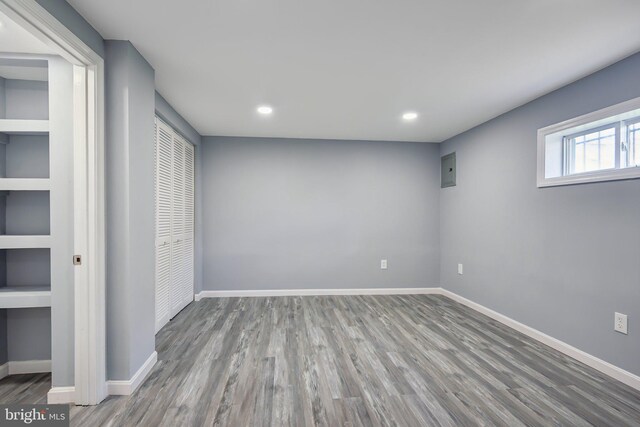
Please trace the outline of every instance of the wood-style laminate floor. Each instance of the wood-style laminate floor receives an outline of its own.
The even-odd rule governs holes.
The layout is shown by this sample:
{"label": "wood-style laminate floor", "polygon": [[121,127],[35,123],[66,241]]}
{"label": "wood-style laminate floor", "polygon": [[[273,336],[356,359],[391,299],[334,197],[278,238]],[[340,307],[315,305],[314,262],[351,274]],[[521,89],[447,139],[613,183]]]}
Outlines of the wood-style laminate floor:
{"label": "wood-style laminate floor", "polygon": [[[191,304],[156,336],[159,361],[146,381],[132,397],[110,397],[98,407],[72,407],[72,424],[86,426],[193,426],[208,425],[244,426],[381,425],[426,426],[492,425],[509,426],[588,426],[640,426],[640,393],[604,375],[443,296],[358,296],[239,298],[207,299]],[[0,384],[0,399],[6,397],[5,379]]]}

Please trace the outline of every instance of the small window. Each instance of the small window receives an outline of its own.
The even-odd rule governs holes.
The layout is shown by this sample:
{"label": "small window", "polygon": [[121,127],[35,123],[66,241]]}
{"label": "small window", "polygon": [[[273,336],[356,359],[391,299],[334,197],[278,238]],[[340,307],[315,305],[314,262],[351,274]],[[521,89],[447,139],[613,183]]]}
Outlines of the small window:
{"label": "small window", "polygon": [[640,177],[640,98],[561,123],[538,130],[538,187],[635,178]]}

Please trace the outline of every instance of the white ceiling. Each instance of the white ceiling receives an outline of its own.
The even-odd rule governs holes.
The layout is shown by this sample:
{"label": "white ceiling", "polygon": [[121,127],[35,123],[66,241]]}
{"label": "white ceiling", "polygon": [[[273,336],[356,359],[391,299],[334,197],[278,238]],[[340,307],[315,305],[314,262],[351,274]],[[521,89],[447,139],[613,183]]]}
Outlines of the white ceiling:
{"label": "white ceiling", "polygon": [[[640,50],[640,0],[319,0],[315,1],[295,0],[68,0],[107,39],[129,39],[156,69],[157,89],[201,134],[418,141],[441,141]],[[275,108],[272,117],[260,117],[255,110],[259,104],[270,104]],[[400,119],[402,112],[416,110],[420,118],[408,124]]]}
{"label": "white ceiling", "polygon": [[53,50],[37,38],[15,23],[5,15],[0,12],[0,53],[20,53],[43,54],[53,54]]}

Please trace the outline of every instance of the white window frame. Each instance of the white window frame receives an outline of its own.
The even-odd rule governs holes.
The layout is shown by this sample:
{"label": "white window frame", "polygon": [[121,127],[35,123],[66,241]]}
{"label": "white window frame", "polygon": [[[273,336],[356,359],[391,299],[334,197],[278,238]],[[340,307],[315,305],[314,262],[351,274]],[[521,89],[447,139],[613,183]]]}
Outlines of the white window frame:
{"label": "white window frame", "polygon": [[[620,150],[622,141],[620,122],[625,120],[619,120],[614,117],[633,112],[632,117],[640,117],[640,97],[553,125],[538,129],[537,148],[537,187],[543,187],[567,185],[595,182],[640,178],[640,167],[635,166],[620,168],[621,162]],[[565,139],[592,131],[613,126],[617,126],[616,135],[616,155],[615,168],[574,174],[551,177],[546,177],[546,161],[547,137],[567,130],[567,135],[563,137],[562,158],[562,169],[567,170]],[[596,122],[602,122],[591,126],[589,125]]]}
{"label": "white window frame", "polygon": [[[627,157],[626,161],[629,162],[631,158],[630,149],[631,145],[629,140],[629,136],[630,132],[628,128],[634,125],[640,125],[640,117],[633,119],[625,120],[624,123],[625,130],[624,141],[623,141],[626,145],[626,149]],[[640,145],[634,148],[640,150]],[[634,166],[636,167],[640,166],[640,162]],[[640,129],[636,131],[636,132],[640,132]]]}

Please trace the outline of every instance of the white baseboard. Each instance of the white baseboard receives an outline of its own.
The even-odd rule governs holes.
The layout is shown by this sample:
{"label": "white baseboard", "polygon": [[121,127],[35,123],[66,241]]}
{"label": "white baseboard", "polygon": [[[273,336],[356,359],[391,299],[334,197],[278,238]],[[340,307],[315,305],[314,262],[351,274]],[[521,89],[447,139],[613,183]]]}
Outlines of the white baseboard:
{"label": "white baseboard", "polygon": [[51,360],[35,360],[33,361],[9,361],[0,366],[0,379],[4,378],[10,375],[51,372]]}
{"label": "white baseboard", "polygon": [[51,360],[31,360],[29,361],[9,361],[2,367],[7,366],[8,370],[7,374],[9,375],[51,372]]}
{"label": "white baseboard", "polygon": [[205,290],[195,295],[195,302],[205,298],[242,297],[292,296],[333,296],[344,295],[395,295],[418,294],[441,294],[441,288],[372,288],[332,289],[288,289],[266,290]]}
{"label": "white baseboard", "polygon": [[587,353],[568,344],[521,323],[497,312],[445,289],[441,289],[441,294],[447,297],[489,317],[538,341],[611,377],[635,389],[640,390],[640,377],[634,374]]}
{"label": "white baseboard", "polygon": [[75,386],[69,386],[67,387],[53,387],[47,394],[47,404],[58,404],[75,403]]}
{"label": "white baseboard", "polygon": [[154,351],[150,356],[134,375],[130,380],[113,380],[107,381],[107,386],[108,394],[113,395],[130,395],[141,385],[153,368],[157,361],[158,354]]}

